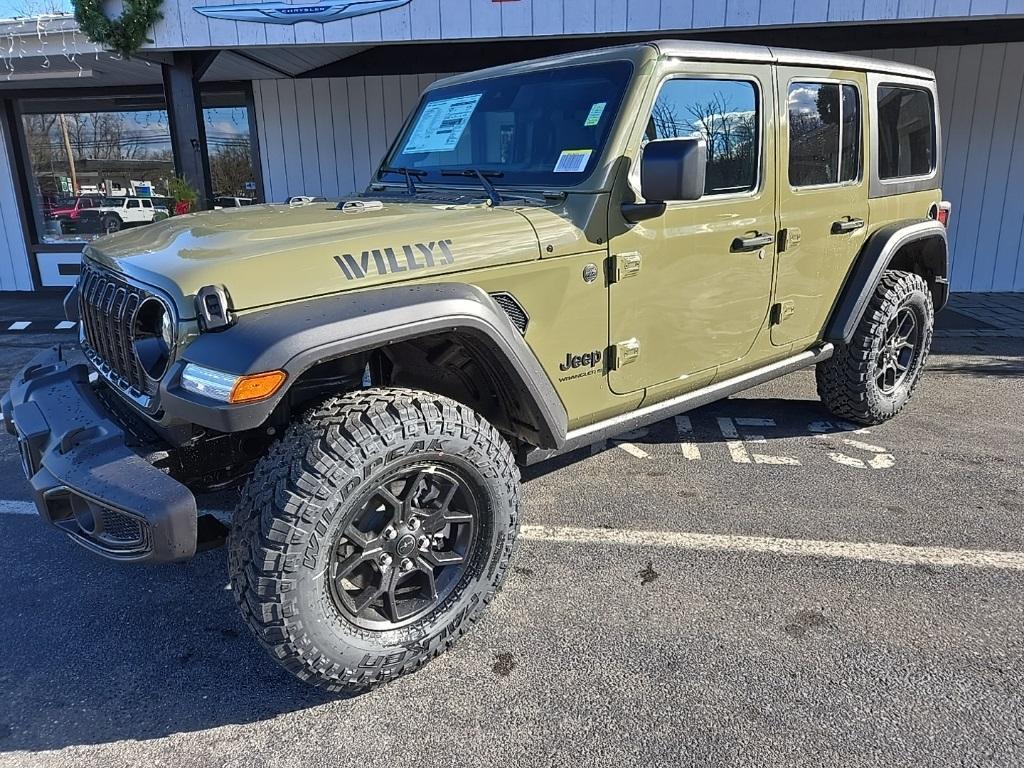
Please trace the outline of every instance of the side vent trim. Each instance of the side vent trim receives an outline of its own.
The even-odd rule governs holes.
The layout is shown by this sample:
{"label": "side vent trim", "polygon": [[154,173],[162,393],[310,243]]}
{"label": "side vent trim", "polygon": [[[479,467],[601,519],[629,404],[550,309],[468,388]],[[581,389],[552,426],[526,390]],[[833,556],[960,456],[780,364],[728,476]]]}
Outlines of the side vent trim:
{"label": "side vent trim", "polygon": [[529,316],[525,310],[514,296],[506,292],[498,292],[490,294],[491,298],[498,304],[521,334],[525,335],[527,329],[529,324]]}

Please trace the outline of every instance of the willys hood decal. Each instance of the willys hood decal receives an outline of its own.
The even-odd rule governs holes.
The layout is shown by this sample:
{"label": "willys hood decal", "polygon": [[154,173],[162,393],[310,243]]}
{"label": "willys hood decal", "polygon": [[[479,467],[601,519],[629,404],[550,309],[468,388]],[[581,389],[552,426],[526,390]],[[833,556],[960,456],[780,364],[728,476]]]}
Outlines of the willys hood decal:
{"label": "willys hood decal", "polygon": [[281,1],[202,6],[194,8],[196,12],[211,18],[236,21],[281,24],[294,24],[305,21],[324,23],[341,20],[397,8],[408,4],[412,0],[320,0],[320,2],[295,5]]}
{"label": "willys hood decal", "polygon": [[541,258],[535,227],[514,207],[432,205],[420,202],[392,202],[351,216],[326,203],[295,207],[262,205],[179,216],[102,238],[86,247],[86,257],[141,281],[161,288],[176,300],[183,318],[194,315],[193,297],[203,285],[225,285],[236,309],[247,309],[287,301],[414,280],[437,280],[454,273]]}

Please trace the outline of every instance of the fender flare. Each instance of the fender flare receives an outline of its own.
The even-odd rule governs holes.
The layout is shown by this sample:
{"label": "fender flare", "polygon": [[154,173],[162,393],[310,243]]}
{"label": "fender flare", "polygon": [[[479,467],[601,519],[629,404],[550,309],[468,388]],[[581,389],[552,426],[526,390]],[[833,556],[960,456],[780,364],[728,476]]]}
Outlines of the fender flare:
{"label": "fender flare", "polygon": [[834,343],[849,343],[883,275],[903,247],[916,242],[927,242],[929,247],[929,263],[931,274],[928,278],[936,311],[945,307],[949,291],[948,280],[949,270],[947,232],[940,222],[930,219],[915,219],[891,223],[882,227],[869,237],[847,279],[839,300],[826,326],[824,340]]}
{"label": "fender flare", "polygon": [[201,334],[184,351],[164,380],[160,401],[166,415],[225,432],[241,431],[261,426],[285,395],[287,386],[266,401],[232,406],[184,391],[180,386],[181,371],[188,362],[237,375],[275,370],[287,371],[289,385],[317,363],[440,332],[463,332],[485,345],[492,360],[537,425],[540,440],[545,446],[560,447],[564,441],[568,423],[566,411],[551,382],[532,350],[501,308],[479,287],[458,282],[400,287],[390,287],[340,294],[246,313],[229,329]]}

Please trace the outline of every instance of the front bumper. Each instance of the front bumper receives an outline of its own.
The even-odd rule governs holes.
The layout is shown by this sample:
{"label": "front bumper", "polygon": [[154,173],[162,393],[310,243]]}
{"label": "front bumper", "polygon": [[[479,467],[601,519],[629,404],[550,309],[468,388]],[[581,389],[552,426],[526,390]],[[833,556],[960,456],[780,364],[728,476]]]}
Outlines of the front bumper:
{"label": "front bumper", "polygon": [[167,562],[188,559],[195,553],[197,538],[197,507],[193,493],[127,447],[124,430],[109,415],[89,380],[89,369],[83,364],[72,365],[62,359],[57,348],[40,353],[14,379],[9,392],[2,400],[5,429],[18,438],[23,467],[32,486],[39,514],[86,548],[111,559],[136,562]]}

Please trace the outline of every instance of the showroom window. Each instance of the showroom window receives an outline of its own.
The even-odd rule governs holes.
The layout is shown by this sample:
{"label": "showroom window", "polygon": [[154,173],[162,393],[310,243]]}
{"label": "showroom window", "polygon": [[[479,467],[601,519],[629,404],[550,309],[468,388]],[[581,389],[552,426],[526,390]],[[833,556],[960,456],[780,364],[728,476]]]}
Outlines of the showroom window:
{"label": "showroom window", "polygon": [[708,160],[705,188],[705,195],[717,195],[746,192],[757,187],[759,119],[757,90],[752,82],[743,80],[693,79],[671,79],[663,85],[653,109],[646,135],[647,140],[701,136],[706,139]]}
{"label": "showroom window", "polygon": [[[160,98],[70,100],[65,98],[58,102],[49,100],[26,101],[21,104],[26,150],[28,155],[30,197],[40,243],[84,242],[109,232],[150,223],[173,214],[172,182],[174,173],[168,118]],[[151,205],[143,209],[139,199],[149,199]]]}
{"label": "showroom window", "polygon": [[[32,214],[35,222],[36,243],[45,246],[65,244],[77,246],[108,233],[141,226],[192,210],[190,188],[177,180],[168,117],[162,94],[116,95],[67,99],[34,99],[20,101],[27,159]],[[238,207],[259,202],[247,94],[241,90],[221,90],[201,94],[214,207]]]}
{"label": "showroom window", "polygon": [[881,86],[878,90],[879,178],[884,179],[904,178],[927,175],[935,168],[935,151],[936,137],[934,110],[931,94],[925,90],[911,87]]}
{"label": "showroom window", "polygon": [[858,89],[853,85],[833,83],[795,82],[790,84],[788,98],[789,128],[789,183],[794,187],[829,185],[856,181],[860,175],[862,144],[862,128]]}
{"label": "showroom window", "polygon": [[212,205],[216,208],[246,206],[260,202],[251,136],[251,122],[245,94],[239,91],[202,93],[203,112],[213,197]]}

